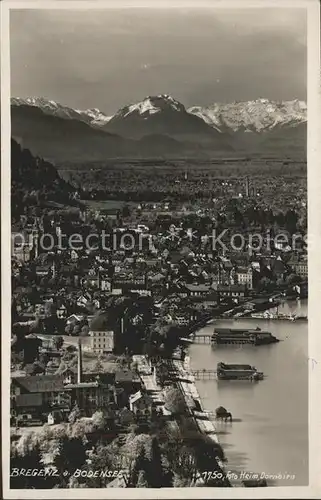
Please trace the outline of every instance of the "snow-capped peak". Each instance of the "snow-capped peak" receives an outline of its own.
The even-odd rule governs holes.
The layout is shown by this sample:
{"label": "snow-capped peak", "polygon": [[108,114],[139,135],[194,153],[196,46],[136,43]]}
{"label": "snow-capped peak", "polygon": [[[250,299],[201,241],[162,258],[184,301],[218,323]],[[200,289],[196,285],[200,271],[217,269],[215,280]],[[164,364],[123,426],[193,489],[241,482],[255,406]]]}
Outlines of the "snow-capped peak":
{"label": "snow-capped peak", "polygon": [[274,101],[264,98],[259,98],[255,100],[242,102],[224,103],[215,103],[208,107],[195,106],[188,109],[188,112],[196,115],[201,118],[208,124],[219,131],[228,130],[235,132],[239,130],[250,132],[261,132],[265,130],[270,130],[277,126],[293,126],[307,121],[307,106],[305,102],[297,100],[287,101]]}
{"label": "snow-capped peak", "polygon": [[50,115],[55,116],[66,119],[81,119],[79,113],[75,110],[69,107],[63,105],[53,100],[49,100],[43,97],[33,97],[21,98],[17,97],[15,98],[11,98],[11,104],[17,106],[25,105],[41,109],[44,113]]}
{"label": "snow-capped peak", "polygon": [[168,111],[185,111],[185,107],[179,102],[172,97],[167,94],[161,94],[156,96],[148,96],[142,101],[124,107],[119,110],[115,117],[120,117],[124,118],[134,113],[135,114],[142,115],[145,117],[167,110]]}
{"label": "snow-capped peak", "polygon": [[229,103],[215,103],[207,107],[194,106],[186,110],[183,104],[167,94],[160,94],[155,96],[148,96],[141,101],[121,108],[114,116],[108,116],[97,108],[92,108],[85,110],[74,109],[43,97],[12,98],[10,103],[14,106],[28,106],[40,108],[43,113],[65,119],[75,119],[86,123],[96,128],[104,127],[108,122],[115,123],[120,119],[132,117],[135,119],[141,116],[145,121],[151,116],[165,113],[172,117],[182,112],[181,118],[187,112],[197,116],[219,132],[229,131],[260,132],[282,126],[294,126],[307,121],[307,102],[298,99],[283,101],[273,101],[262,97],[248,101],[236,101]]}
{"label": "snow-capped peak", "polygon": [[47,108],[56,109],[63,106],[52,100],[45,99],[44,97],[31,97],[23,98],[17,97],[11,99],[11,103],[17,105],[28,105],[42,108],[47,107]]}
{"label": "snow-capped peak", "polygon": [[90,108],[92,109],[82,110],[77,110],[80,114],[84,116],[88,116],[91,120],[91,125],[102,126],[109,122],[112,117],[113,116],[108,116],[106,115],[101,111],[97,108]]}
{"label": "snow-capped peak", "polygon": [[150,98],[147,98],[141,102],[128,106],[128,111],[124,113],[123,117],[125,117],[132,113],[136,111],[141,115],[146,113],[151,114],[157,113],[161,111],[160,108],[154,106],[151,101]]}
{"label": "snow-capped peak", "polygon": [[11,104],[17,106],[25,105],[40,108],[44,113],[66,119],[76,119],[97,127],[105,125],[112,117],[106,115],[98,109],[94,108],[86,110],[80,110],[71,108],[51,100],[41,97],[26,97],[28,98],[13,97],[11,100]]}

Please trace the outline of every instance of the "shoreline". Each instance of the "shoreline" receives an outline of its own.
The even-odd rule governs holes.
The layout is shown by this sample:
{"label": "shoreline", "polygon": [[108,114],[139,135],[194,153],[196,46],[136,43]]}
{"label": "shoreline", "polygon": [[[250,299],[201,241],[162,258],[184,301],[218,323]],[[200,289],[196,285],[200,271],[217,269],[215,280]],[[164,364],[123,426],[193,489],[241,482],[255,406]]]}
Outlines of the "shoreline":
{"label": "shoreline", "polygon": [[[214,445],[221,448],[225,458],[225,454],[218,439],[216,427],[214,423],[210,418],[208,412],[205,411],[202,400],[197,389],[195,379],[191,372],[190,358],[187,354],[184,361],[176,360],[172,361],[173,365],[177,372],[178,378],[177,385],[184,398],[187,409],[189,414],[193,419],[200,434],[205,435],[212,440]],[[225,464],[221,458],[217,457],[217,463],[229,484],[230,488],[232,485],[226,475]],[[195,406],[199,407],[199,409],[195,410]]]}

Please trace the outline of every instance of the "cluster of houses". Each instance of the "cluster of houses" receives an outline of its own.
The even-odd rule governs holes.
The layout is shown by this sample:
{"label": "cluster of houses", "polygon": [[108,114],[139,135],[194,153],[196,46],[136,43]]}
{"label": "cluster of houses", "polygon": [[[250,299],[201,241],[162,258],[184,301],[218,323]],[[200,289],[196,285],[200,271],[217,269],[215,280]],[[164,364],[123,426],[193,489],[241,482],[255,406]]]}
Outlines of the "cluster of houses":
{"label": "cluster of houses", "polygon": [[[58,237],[62,232],[90,234],[94,220],[87,220],[86,212],[74,216],[66,221],[35,217],[24,220],[23,228],[13,232],[12,257],[13,321],[12,364],[24,364],[25,377],[12,375],[11,393],[12,413],[15,419],[21,414],[52,422],[64,418],[76,404],[89,416],[102,405],[111,409],[124,408],[133,414],[150,414],[152,408],[162,407],[154,374],[139,360],[138,379],[136,372],[108,374],[83,373],[81,353],[84,348],[96,354],[111,353],[123,348],[119,343],[119,338],[134,327],[139,318],[134,316],[129,324],[125,324],[125,313],[118,313],[117,321],[110,321],[109,301],[124,297],[146,299],[153,321],[165,314],[179,326],[184,327],[196,320],[200,312],[210,312],[223,303],[232,304],[255,299],[256,290],[263,278],[282,283],[291,274],[303,281],[307,280],[308,267],[304,250],[296,252],[281,248],[251,252],[244,250],[215,251],[202,239],[195,241],[187,235],[182,239],[168,232],[170,216],[165,206],[164,214],[157,213],[159,227],[153,234],[153,245],[136,246],[130,250],[122,246],[106,252],[103,248],[89,249],[84,248],[63,250],[56,244],[46,250],[39,244],[44,233]],[[46,338],[46,334],[73,335],[82,338],[82,346],[78,346],[78,369],[57,374],[61,353],[53,338]],[[131,222],[130,231],[139,234],[149,229],[144,218],[135,224]],[[97,229],[104,223],[99,213],[94,216]],[[116,231],[120,223],[118,214],[111,222]],[[145,207],[141,206],[138,211],[143,216]],[[185,211],[179,217],[186,216]]]}
{"label": "cluster of houses", "polygon": [[[12,265],[13,296],[15,300],[15,312],[22,322],[42,318],[45,332],[52,333],[88,334],[88,323],[83,318],[105,308],[109,296],[137,295],[143,297],[150,297],[155,304],[159,304],[172,294],[177,295],[194,303],[202,303],[202,308],[211,309],[222,301],[231,300],[235,302],[254,292],[263,277],[281,284],[291,273],[302,280],[307,281],[308,269],[305,250],[290,251],[285,248],[276,248],[272,251],[262,250],[250,253],[245,250],[213,251],[209,245],[202,240],[196,242],[192,239],[171,239],[164,228],[153,234],[153,245],[142,248],[138,246],[129,250],[120,247],[107,252],[102,249],[93,250],[82,248],[78,250],[68,248],[62,251],[57,245],[46,251],[38,246],[45,229],[56,235],[63,231],[63,222],[48,219],[45,224],[39,216],[25,222],[23,229],[24,245],[13,231]],[[91,224],[86,224],[86,211],[69,222],[69,230],[88,232]],[[135,227],[130,223],[131,232],[147,231],[148,227],[137,222]],[[73,315],[82,317],[72,328],[72,322],[67,320]],[[54,313],[46,311],[46,303],[54,302]],[[184,324],[187,320],[184,314],[177,319]]]}
{"label": "cluster of houses", "polygon": [[[25,376],[11,374],[11,415],[12,425],[34,425],[44,423],[52,424],[67,420],[71,412],[76,406],[80,411],[81,415],[90,417],[98,410],[104,409],[111,426],[116,425],[124,425],[139,420],[149,421],[153,415],[160,411],[164,401],[155,399],[156,382],[144,384],[144,377],[148,376],[155,382],[155,374],[150,365],[143,356],[135,356],[135,370],[126,367],[111,373],[102,371],[96,372],[83,372],[82,344],[79,339],[77,353],[78,359],[75,368],[67,368],[62,373]],[[146,366],[140,372],[140,358],[144,358]]]}

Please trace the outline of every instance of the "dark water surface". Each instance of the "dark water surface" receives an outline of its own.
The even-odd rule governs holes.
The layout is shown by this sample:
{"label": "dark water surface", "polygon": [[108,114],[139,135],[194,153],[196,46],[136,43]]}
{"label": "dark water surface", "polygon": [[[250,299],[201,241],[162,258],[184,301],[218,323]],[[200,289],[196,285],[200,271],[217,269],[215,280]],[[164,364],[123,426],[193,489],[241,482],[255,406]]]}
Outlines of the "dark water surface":
{"label": "dark water surface", "polygon": [[[227,471],[236,471],[239,477],[241,472],[291,475],[295,478],[281,478],[267,483],[284,486],[308,485],[308,325],[307,321],[265,320],[242,320],[218,320],[202,329],[199,333],[212,333],[215,326],[247,327],[252,328],[258,326],[263,330],[267,330],[283,341],[276,344],[256,347],[250,346],[219,347],[215,348],[208,345],[192,345],[190,349],[191,369],[215,369],[218,361],[229,363],[250,363],[265,374],[265,379],[256,383],[236,381],[235,382],[197,381],[196,384],[206,410],[211,411],[221,405],[231,412],[236,421],[229,423],[216,423],[219,439],[228,460]],[[284,304],[279,312],[296,312],[307,315],[307,301],[296,301]]]}

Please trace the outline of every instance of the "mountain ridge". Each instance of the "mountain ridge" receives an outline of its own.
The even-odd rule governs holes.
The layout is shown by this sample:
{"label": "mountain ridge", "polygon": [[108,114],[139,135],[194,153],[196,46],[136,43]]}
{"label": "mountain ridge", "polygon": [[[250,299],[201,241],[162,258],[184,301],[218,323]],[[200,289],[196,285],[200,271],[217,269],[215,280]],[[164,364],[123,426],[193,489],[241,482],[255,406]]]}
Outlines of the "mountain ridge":
{"label": "mountain ridge", "polygon": [[97,127],[101,126],[107,123],[112,118],[97,108],[92,108],[85,110],[76,109],[42,97],[29,97],[25,98],[15,97],[11,97],[11,105],[16,106],[28,106],[40,108],[44,113],[66,119],[76,119]]}
{"label": "mountain ridge", "polygon": [[300,100],[278,101],[274,101],[262,98],[251,101],[235,101],[231,103],[214,103],[208,107],[194,106],[189,108],[188,111],[193,114],[202,118],[207,123],[214,128],[220,131],[229,130],[233,132],[254,132],[258,133],[271,130],[283,126],[293,126],[303,123],[307,121],[307,106],[305,102]]}
{"label": "mountain ridge", "polygon": [[260,132],[284,125],[294,125],[307,122],[307,102],[298,99],[277,101],[262,98],[246,101],[235,101],[228,103],[215,102],[208,106],[192,106],[186,109],[183,104],[167,94],[161,94],[157,96],[148,96],[142,100],[122,107],[113,115],[108,115],[96,107],[85,110],[76,109],[42,97],[31,97],[25,98],[15,97],[11,98],[11,104],[15,106],[22,105],[27,105],[40,108],[45,113],[67,119],[78,119],[98,128],[103,127],[111,121],[121,117],[126,118],[130,113],[137,112],[145,117],[149,114],[156,114],[160,110],[150,101],[161,98],[174,106],[176,110],[185,111],[199,117],[209,125],[219,131],[229,130],[233,132],[242,131],[248,131]]}
{"label": "mountain ridge", "polygon": [[51,161],[101,161],[107,158],[196,157],[208,158],[237,153],[255,155],[277,154],[287,156],[296,155],[305,156],[306,146],[306,103],[298,100],[288,101],[271,101],[264,99],[226,104],[215,104],[209,107],[194,107],[186,109],[184,105],[166,93],[155,96],[148,96],[141,101],[124,106],[113,116],[109,117],[96,108],[82,112],[43,98],[11,99],[12,135],[35,153]]}
{"label": "mountain ridge", "polygon": [[115,133],[127,138],[136,139],[141,139],[145,136],[154,135],[167,135],[174,139],[185,142],[195,142],[210,145],[218,150],[233,150],[228,137],[219,133],[207,124],[199,117],[187,112],[184,105],[168,94],[161,94],[156,96],[147,96],[143,101],[125,106],[119,110],[103,128],[105,130],[111,133]]}

